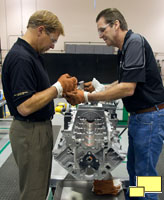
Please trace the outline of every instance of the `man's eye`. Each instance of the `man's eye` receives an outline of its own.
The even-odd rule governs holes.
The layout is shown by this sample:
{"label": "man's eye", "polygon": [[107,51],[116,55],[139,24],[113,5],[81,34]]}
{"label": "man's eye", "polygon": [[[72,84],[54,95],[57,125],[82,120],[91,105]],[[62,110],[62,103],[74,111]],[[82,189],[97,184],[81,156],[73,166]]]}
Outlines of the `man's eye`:
{"label": "man's eye", "polygon": [[104,32],[105,28],[102,28],[98,30],[101,32]]}

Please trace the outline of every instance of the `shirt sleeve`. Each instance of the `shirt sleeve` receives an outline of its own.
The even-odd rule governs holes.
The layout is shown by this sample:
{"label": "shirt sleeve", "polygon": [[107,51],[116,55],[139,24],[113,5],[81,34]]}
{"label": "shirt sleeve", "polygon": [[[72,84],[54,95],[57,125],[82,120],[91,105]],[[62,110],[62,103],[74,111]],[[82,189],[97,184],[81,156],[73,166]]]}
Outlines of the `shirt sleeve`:
{"label": "shirt sleeve", "polygon": [[136,38],[129,42],[129,43],[125,51],[124,59],[121,65],[120,65],[122,73],[120,81],[123,82],[145,82],[145,57],[144,42],[142,38]]}
{"label": "shirt sleeve", "polygon": [[33,64],[28,61],[23,59],[19,59],[16,64],[15,63],[13,67],[11,70],[11,76],[10,78],[11,82],[11,86],[13,101],[17,107],[19,105],[29,98],[35,93],[36,93],[37,82],[35,73],[33,69]]}

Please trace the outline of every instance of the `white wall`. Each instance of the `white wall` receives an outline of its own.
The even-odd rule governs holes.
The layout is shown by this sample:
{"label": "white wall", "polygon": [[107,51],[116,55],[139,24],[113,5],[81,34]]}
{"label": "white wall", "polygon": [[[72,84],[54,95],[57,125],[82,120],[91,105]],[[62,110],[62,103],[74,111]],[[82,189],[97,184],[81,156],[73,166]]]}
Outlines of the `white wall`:
{"label": "white wall", "polygon": [[130,29],[141,34],[145,36],[151,45],[154,52],[160,52],[163,57],[164,51],[164,0],[96,0],[0,0],[0,24],[1,26],[0,31],[1,43],[2,49],[4,53],[11,47],[15,40],[25,32],[28,19],[33,12],[40,9],[47,9],[53,12],[57,15],[64,26],[66,36],[64,37],[61,36],[58,43],[56,45],[55,50],[64,50],[64,42],[102,42],[98,37],[96,26],[95,19],[98,13],[103,9],[110,7],[116,7],[122,12],[126,19],[128,23]]}

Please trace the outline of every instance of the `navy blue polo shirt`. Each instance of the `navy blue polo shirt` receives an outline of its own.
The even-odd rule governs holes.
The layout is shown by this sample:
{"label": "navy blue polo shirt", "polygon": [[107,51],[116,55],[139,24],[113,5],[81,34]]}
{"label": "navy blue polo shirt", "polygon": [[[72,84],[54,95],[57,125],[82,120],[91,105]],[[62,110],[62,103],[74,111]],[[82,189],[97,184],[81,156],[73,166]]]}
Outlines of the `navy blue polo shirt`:
{"label": "navy blue polo shirt", "polygon": [[123,46],[122,51],[118,51],[119,65],[119,82],[133,82],[138,83],[135,90],[134,95],[127,97],[122,99],[125,107],[128,112],[134,112],[143,109],[152,107],[159,104],[164,103],[164,90],[162,81],[153,52],[149,44],[145,38],[138,34],[136,34],[129,30],[125,37]]}
{"label": "navy blue polo shirt", "polygon": [[53,101],[52,101],[44,107],[28,116],[24,117],[19,114],[17,110],[17,106],[18,106],[29,98],[34,94],[38,92],[42,91],[50,87],[50,83],[47,71],[44,67],[44,64],[41,57],[25,40],[18,38],[17,42],[13,46],[7,55],[4,62],[2,69],[2,81],[4,93],[10,113],[17,119],[22,120],[37,121],[41,121],[49,119],[53,116],[54,112],[54,105]]}

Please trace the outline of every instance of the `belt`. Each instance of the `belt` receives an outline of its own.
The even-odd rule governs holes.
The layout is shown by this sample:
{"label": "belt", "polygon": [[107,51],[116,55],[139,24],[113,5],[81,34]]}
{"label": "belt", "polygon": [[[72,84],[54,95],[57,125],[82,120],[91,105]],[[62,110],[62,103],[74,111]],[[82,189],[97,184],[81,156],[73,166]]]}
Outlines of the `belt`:
{"label": "belt", "polygon": [[52,120],[53,117],[51,117],[47,119],[29,119],[17,117],[13,117],[13,119],[21,121],[30,122],[43,122],[47,121]]}
{"label": "belt", "polygon": [[153,107],[148,108],[136,111],[137,112],[132,112],[132,114],[141,114],[142,113],[155,111],[159,110],[164,109],[164,103],[162,104],[156,105]]}

